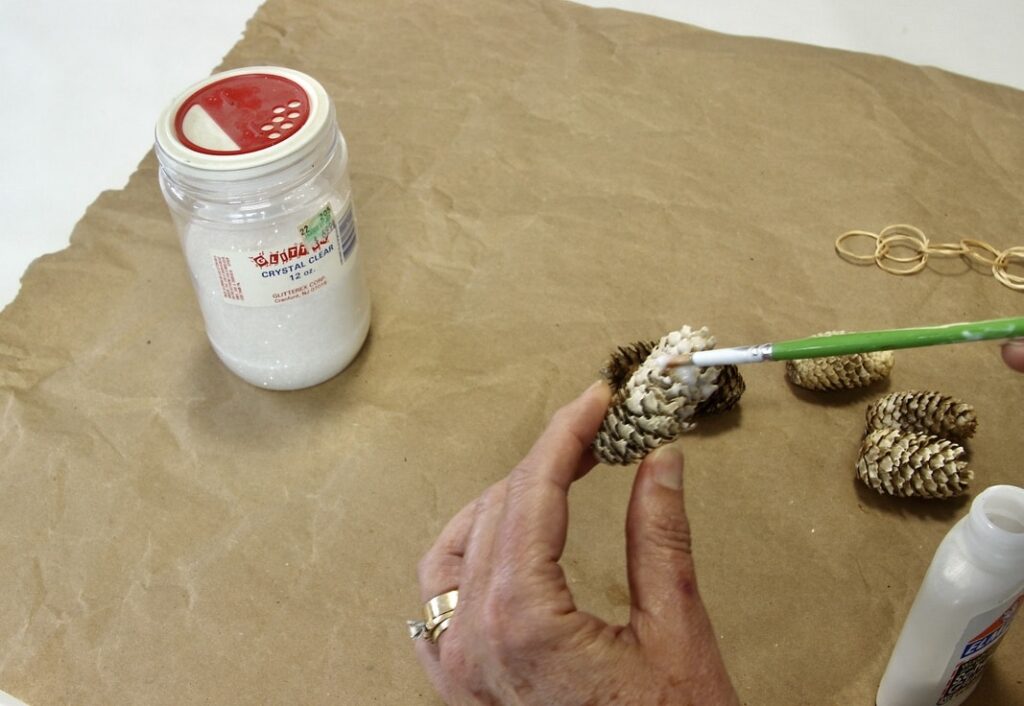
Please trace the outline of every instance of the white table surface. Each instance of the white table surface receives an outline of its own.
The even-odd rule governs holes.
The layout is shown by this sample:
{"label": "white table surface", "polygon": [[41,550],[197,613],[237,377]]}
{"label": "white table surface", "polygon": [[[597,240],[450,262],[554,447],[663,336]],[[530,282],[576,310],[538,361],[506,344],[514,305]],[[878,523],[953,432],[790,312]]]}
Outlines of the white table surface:
{"label": "white table surface", "polygon": [[[168,100],[190,84],[209,74],[238,39],[261,0],[116,0],[35,2],[31,0],[0,0],[0,69],[5,96],[0,123],[0,254],[0,308],[14,300],[22,273],[35,257],[67,247],[73,226],[102,190],[122,188],[151,145],[153,124]],[[588,0],[582,4],[644,12],[728,33],[769,37],[885,55],[912,63],[931,65],[987,81],[1024,88],[1024,1],[1011,0],[790,0],[776,4],[753,0],[718,0],[713,3],[685,3],[674,0]],[[17,706],[18,702],[0,691],[0,706]]]}

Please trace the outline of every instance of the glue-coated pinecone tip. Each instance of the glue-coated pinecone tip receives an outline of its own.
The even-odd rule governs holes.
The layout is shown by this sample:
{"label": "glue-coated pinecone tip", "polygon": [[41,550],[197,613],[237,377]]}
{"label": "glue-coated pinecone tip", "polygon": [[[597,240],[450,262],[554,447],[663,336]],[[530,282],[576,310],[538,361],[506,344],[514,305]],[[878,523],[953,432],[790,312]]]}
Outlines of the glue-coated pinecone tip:
{"label": "glue-coated pinecone tip", "polygon": [[[894,355],[890,350],[849,355],[786,361],[786,377],[794,384],[807,389],[818,391],[830,391],[865,387],[888,377],[894,365]],[[831,331],[814,335],[819,337],[845,333],[842,331]]]}
{"label": "glue-coated pinecone tip", "polygon": [[[654,449],[677,438],[681,433],[693,427],[692,417],[724,411],[735,405],[744,389],[744,383],[734,366],[701,368],[691,367],[668,371],[655,363],[663,355],[679,355],[714,347],[714,339],[705,327],[696,331],[685,325],[680,330],[669,333],[656,344],[644,341],[620,348],[613,355],[602,373],[612,386],[612,402],[593,444],[596,455],[605,463],[626,465],[640,460]],[[730,367],[734,370],[721,376]]]}
{"label": "glue-coated pinecone tip", "polygon": [[973,436],[977,427],[977,419],[972,406],[950,396],[931,391],[905,391],[886,395],[868,406],[866,413],[867,431],[886,428],[896,428],[932,434],[942,437],[962,440]]}
{"label": "glue-coated pinecone tip", "polygon": [[873,430],[864,438],[855,470],[861,481],[881,494],[902,497],[947,498],[958,496],[966,492],[974,474],[961,459],[965,449],[954,442],[931,435],[891,428]]}

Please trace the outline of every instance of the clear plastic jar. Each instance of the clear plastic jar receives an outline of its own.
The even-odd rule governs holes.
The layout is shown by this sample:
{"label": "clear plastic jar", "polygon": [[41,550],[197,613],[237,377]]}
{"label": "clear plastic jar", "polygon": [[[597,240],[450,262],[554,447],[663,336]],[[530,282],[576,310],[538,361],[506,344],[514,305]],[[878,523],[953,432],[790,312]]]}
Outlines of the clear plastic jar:
{"label": "clear plastic jar", "polygon": [[358,353],[367,335],[370,321],[370,298],[361,265],[347,169],[347,147],[336,123],[334,109],[322,85],[303,73],[276,67],[253,67],[218,74],[189,89],[171,104],[157,125],[156,143],[161,188],[178,230],[211,345],[223,364],[246,381],[270,389],[297,389],[321,383],[344,369]]}

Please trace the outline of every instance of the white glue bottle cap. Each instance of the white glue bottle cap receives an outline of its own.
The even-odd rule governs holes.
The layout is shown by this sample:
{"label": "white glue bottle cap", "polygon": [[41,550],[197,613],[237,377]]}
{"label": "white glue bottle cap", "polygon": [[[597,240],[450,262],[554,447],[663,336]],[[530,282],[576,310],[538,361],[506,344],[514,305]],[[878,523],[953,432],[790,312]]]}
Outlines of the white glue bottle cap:
{"label": "white glue bottle cap", "polygon": [[1021,562],[1024,558],[1024,489],[1007,485],[997,485],[989,488],[978,495],[972,503],[967,522],[964,540],[971,555],[979,562],[993,568]]}

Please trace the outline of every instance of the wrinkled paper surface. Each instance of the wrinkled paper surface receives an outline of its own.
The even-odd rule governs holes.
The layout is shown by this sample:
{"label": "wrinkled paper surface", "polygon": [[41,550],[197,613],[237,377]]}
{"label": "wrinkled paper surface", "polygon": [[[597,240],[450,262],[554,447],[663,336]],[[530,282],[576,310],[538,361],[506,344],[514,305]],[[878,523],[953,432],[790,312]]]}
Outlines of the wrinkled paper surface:
{"label": "wrinkled paper surface", "polygon": [[[688,324],[710,326],[721,345],[747,344],[835,329],[860,330],[1020,315],[1024,297],[954,260],[908,278],[840,261],[832,243],[846,229],[913,222],[937,241],[979,236],[1002,248],[1021,243],[1024,224],[1024,93],[886,59],[765,40],[724,36],[657,19],[548,1],[268,0],[223,68],[272,63],[307,71],[328,87],[349,144],[359,231],[375,305],[371,337],[357,360],[339,377],[305,392],[270,393],[236,379],[211,352],[150,154],[123,191],[103,193],[77,226],[69,249],[36,261],[0,324],[0,685],[31,704],[437,704],[414,656],[403,621],[419,613],[414,564],[451,515],[512,468],[555,410],[589,384],[613,347]],[[1024,377],[1010,374],[989,343],[899,352],[890,383],[864,392],[820,396],[790,388],[779,365],[749,366],[742,407],[686,436],[687,492],[700,584],[736,687],[747,704],[869,704],[932,552],[969,503],[884,500],[855,481],[853,470],[866,404],[888,390],[937,389],[975,404],[981,427],[971,446],[975,493],[994,483],[1022,483]],[[622,527],[632,470],[600,467],[574,487],[565,569],[580,606],[616,621],[628,615]],[[1009,704],[1024,701],[1024,627],[1006,638],[971,704]]]}

